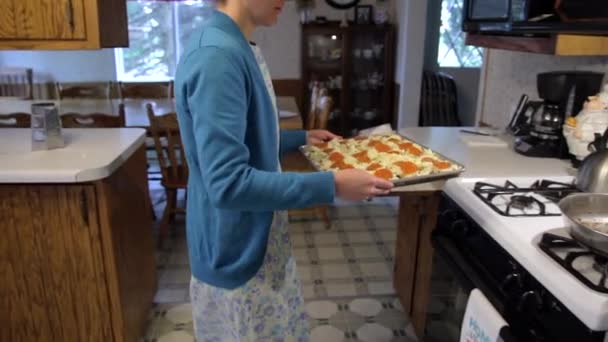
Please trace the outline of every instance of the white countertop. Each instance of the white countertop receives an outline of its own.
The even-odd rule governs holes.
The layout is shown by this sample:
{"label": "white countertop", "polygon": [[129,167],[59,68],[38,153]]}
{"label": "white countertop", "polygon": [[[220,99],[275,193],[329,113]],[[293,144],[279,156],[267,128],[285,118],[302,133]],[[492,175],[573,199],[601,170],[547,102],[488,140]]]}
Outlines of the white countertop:
{"label": "white countertop", "polygon": [[[569,161],[550,158],[534,158],[521,155],[515,152],[510,141],[506,147],[502,146],[469,146],[461,140],[460,135],[465,133],[459,131],[466,127],[414,127],[401,130],[400,134],[445,156],[464,165],[467,170],[459,177],[464,178],[509,177],[543,177],[573,175]],[[393,192],[431,191],[444,189],[445,181],[434,182],[396,188]]]}
{"label": "white countertop", "polygon": [[63,149],[31,152],[31,129],[6,128],[0,130],[0,183],[74,183],[94,181],[108,177],[117,169],[145,142],[145,130],[138,128],[110,128],[62,129],[66,145]]}

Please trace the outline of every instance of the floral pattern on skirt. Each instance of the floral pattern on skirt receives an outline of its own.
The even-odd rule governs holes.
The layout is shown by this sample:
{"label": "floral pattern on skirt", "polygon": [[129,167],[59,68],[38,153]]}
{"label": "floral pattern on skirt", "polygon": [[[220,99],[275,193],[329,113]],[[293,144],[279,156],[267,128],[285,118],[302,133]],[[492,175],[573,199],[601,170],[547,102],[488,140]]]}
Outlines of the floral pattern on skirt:
{"label": "floral pattern on skirt", "polygon": [[308,318],[305,312],[300,283],[297,277],[295,260],[292,255],[287,226],[287,212],[276,212],[271,228],[266,253],[263,264],[254,277],[242,286],[232,290],[215,287],[204,283],[193,277],[191,278],[190,291],[193,309],[194,331],[198,342],[237,342],[288,341],[309,342]]}

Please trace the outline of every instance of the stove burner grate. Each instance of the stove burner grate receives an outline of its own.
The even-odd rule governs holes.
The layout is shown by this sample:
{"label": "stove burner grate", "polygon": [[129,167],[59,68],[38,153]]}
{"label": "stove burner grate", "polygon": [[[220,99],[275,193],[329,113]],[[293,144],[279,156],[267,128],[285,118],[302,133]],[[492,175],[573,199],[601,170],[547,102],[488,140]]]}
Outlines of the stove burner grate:
{"label": "stove burner grate", "polygon": [[[538,247],[554,260],[588,287],[599,292],[608,294],[608,260],[605,256],[599,255],[584,247],[575,240],[565,237],[549,233],[544,233]],[[581,257],[590,257],[594,257],[594,263],[593,268],[601,274],[601,277],[597,283],[592,281],[586,277],[579,271],[574,268],[574,261]],[[560,256],[557,252],[560,250],[573,250],[566,253],[566,256]]]}
{"label": "stove burner grate", "polygon": [[[537,194],[547,198],[549,200],[556,203],[561,199],[574,192],[578,192],[574,185],[547,180],[538,180],[529,187],[521,188],[507,180],[502,186],[483,182],[476,182],[473,191],[479,198],[496,212],[504,216],[521,217],[544,216],[561,216],[560,212],[551,213],[546,210],[545,204],[535,197],[528,194]],[[507,204],[505,209],[499,208],[494,202],[498,196],[511,196]],[[518,213],[512,212],[512,208],[524,212]],[[526,209],[531,209],[534,208],[533,212],[525,212]]]}

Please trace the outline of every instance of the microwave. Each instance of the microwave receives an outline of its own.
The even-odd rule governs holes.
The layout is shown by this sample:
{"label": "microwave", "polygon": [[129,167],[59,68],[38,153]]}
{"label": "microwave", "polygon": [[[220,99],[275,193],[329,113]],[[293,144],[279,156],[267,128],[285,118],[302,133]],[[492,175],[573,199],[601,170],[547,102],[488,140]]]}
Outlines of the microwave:
{"label": "microwave", "polygon": [[599,0],[464,0],[463,7],[463,31],[471,33],[484,33],[518,35],[546,35],[556,33],[589,34],[599,34],[604,35],[608,34],[608,1]]}

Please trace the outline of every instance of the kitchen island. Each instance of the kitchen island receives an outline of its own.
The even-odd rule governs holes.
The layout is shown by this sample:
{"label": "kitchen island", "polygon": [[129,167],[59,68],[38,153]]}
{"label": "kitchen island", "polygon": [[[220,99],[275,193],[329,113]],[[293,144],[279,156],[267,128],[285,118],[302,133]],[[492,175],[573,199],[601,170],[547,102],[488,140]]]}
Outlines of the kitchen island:
{"label": "kitchen island", "polygon": [[[399,196],[399,213],[393,282],[396,291],[405,310],[410,316],[418,336],[423,336],[429,298],[433,257],[433,248],[431,244],[431,233],[436,224],[440,194],[446,182],[445,180],[423,184],[396,188],[390,196]],[[467,169],[460,177],[465,178],[510,177],[556,177],[572,175],[574,171],[568,161],[552,159],[526,157],[515,153],[508,138],[504,138],[508,146],[495,147],[470,146],[461,139],[460,127],[416,127],[403,129],[400,134],[434,150],[464,165]]]}
{"label": "kitchen island", "polygon": [[0,230],[4,236],[0,240],[0,297],[0,319],[2,323],[0,341],[136,341],[143,332],[145,321],[156,290],[156,264],[146,172],[145,145],[145,129],[64,129],[66,148],[31,153],[30,129],[0,129]]}

